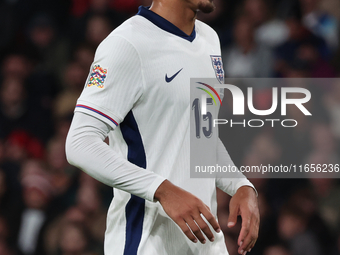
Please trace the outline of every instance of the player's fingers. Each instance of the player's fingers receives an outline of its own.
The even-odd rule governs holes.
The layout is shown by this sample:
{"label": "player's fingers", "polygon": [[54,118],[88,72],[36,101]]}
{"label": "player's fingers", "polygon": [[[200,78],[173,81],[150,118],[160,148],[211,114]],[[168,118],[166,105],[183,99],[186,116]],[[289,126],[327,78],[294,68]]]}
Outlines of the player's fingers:
{"label": "player's fingers", "polygon": [[244,242],[244,241],[248,234],[250,230],[251,216],[249,214],[246,214],[242,215],[242,225],[238,240],[238,245],[242,245],[239,243]]}
{"label": "player's fingers", "polygon": [[235,226],[235,225],[237,221],[238,211],[238,207],[234,206],[233,207],[230,203],[230,208],[228,222],[228,227],[230,228],[234,226]]}
{"label": "player's fingers", "polygon": [[250,235],[251,242],[248,247],[244,248],[249,251],[254,247],[256,242],[257,242],[258,236],[258,225],[256,224],[254,224],[254,228],[251,230],[249,235]]}
{"label": "player's fingers", "polygon": [[221,229],[219,224],[218,223],[216,219],[210,211],[210,208],[209,210],[205,207],[201,207],[200,210],[200,212],[210,224],[216,232],[220,232]]}
{"label": "player's fingers", "polygon": [[239,254],[244,254],[245,251],[249,251],[251,242],[250,240],[246,238],[244,241],[241,241],[241,244],[239,248],[238,249]]}
{"label": "player's fingers", "polygon": [[198,239],[201,243],[205,244],[206,242],[206,240],[203,235],[200,229],[196,223],[195,223],[194,219],[190,217],[191,218],[186,218],[184,219],[187,225],[188,225],[192,232]]}
{"label": "player's fingers", "polygon": [[255,246],[256,240],[252,241],[248,250],[246,251],[250,252],[253,247]]}
{"label": "player's fingers", "polygon": [[198,215],[198,216],[194,218],[194,219],[199,227],[209,240],[212,242],[214,241],[214,236],[209,227],[206,223],[202,218],[201,215]]}
{"label": "player's fingers", "polygon": [[253,221],[250,227],[249,232],[243,241],[242,240],[240,246],[239,250],[242,254],[243,252],[241,251],[248,251],[252,248],[253,248],[257,240],[258,236],[258,230],[256,226],[257,226]]}
{"label": "player's fingers", "polygon": [[197,243],[198,240],[197,239],[193,234],[190,229],[186,223],[182,218],[181,220],[180,220],[176,222],[183,232],[192,242]]}
{"label": "player's fingers", "polygon": [[[250,252],[250,251],[254,246],[256,242],[256,239],[252,239],[252,237],[250,235],[248,235],[245,240],[239,248],[238,251],[240,254],[244,254],[244,252]],[[249,239],[248,237],[249,236]]]}

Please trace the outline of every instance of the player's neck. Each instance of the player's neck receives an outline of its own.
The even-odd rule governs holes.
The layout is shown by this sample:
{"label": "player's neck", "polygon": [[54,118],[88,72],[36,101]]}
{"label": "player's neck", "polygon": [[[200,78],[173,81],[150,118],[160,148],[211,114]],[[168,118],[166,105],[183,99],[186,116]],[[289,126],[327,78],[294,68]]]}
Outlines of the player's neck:
{"label": "player's neck", "polygon": [[196,16],[196,12],[184,5],[184,1],[176,1],[160,0],[158,1],[154,1],[150,9],[152,11],[169,21],[188,35],[191,34],[194,28]]}

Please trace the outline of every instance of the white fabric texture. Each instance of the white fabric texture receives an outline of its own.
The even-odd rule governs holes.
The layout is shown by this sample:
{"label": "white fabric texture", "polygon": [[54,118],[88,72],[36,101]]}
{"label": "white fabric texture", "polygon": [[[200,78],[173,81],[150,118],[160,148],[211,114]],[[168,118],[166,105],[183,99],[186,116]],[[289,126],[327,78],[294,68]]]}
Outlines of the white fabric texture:
{"label": "white fabric texture", "polygon": [[76,166],[94,178],[109,186],[117,188],[151,201],[154,201],[154,194],[159,185],[165,180],[165,178],[142,168],[136,166],[114,152],[104,141],[111,129],[109,125],[102,121],[94,117],[80,112],[76,112],[73,119],[66,141],[66,152],[69,163]]}
{"label": "white fabric texture", "polygon": [[[96,72],[92,69],[99,66],[107,72],[103,83],[103,88],[98,88],[98,86],[89,86],[89,80],[86,86],[77,102],[77,106],[83,105],[95,109],[108,116],[117,122],[117,124],[121,122],[137,101],[142,94],[144,80],[141,73],[142,69],[138,54],[130,42],[118,35],[112,34],[101,43],[96,52],[91,73]],[[113,129],[116,125],[110,119],[99,114],[95,116],[109,124]],[[89,114],[93,113],[87,108],[77,107],[75,111],[81,111]]]}

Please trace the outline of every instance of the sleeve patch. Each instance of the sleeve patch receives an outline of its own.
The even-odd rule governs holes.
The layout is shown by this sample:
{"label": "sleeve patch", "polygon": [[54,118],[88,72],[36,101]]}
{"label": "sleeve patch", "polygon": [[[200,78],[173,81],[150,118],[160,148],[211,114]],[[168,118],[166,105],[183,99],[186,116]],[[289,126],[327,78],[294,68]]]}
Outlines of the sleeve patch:
{"label": "sleeve patch", "polygon": [[87,82],[87,87],[96,86],[99,88],[104,88],[104,82],[107,76],[108,70],[103,68],[99,65],[94,65],[91,72],[88,83]]}

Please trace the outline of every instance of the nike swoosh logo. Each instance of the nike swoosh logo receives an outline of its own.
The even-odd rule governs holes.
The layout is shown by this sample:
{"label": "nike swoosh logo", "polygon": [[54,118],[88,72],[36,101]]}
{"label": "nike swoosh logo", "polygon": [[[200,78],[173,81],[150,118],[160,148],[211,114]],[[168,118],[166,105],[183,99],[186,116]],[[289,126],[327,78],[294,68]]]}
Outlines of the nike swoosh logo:
{"label": "nike swoosh logo", "polygon": [[166,76],[168,75],[166,73],[165,79],[167,83],[169,83],[181,72],[183,68],[181,69],[176,73],[172,76],[170,77]]}

